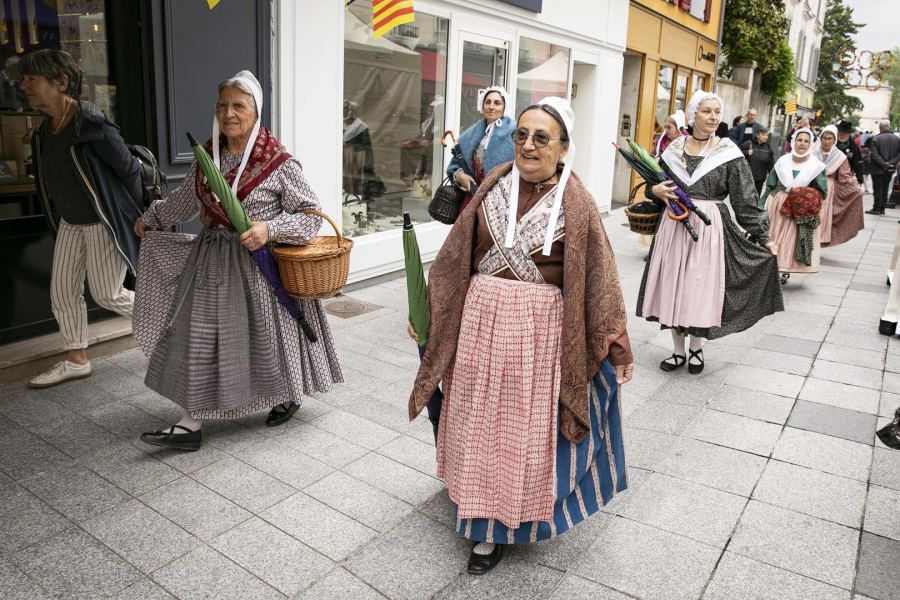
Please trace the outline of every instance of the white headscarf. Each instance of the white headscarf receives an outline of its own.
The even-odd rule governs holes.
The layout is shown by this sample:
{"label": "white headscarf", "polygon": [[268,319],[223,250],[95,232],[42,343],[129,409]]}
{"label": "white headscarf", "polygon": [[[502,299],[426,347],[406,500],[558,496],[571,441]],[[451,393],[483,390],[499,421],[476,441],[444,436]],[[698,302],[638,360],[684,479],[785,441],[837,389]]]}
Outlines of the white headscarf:
{"label": "white headscarf", "polygon": [[[808,128],[802,128],[794,132],[791,140],[792,152],[781,157],[775,164],[775,170],[786,191],[795,188],[805,187],[825,169],[825,164],[815,156],[809,156],[813,146],[812,141],[814,137],[813,132]],[[801,155],[794,150],[796,137],[800,133],[807,133],[811,139],[810,150]],[[808,156],[807,160],[800,164],[794,163],[794,157],[801,158]],[[792,174],[795,166],[798,170],[797,175]]]}
{"label": "white headscarf", "polygon": [[[724,103],[720,96],[714,93],[701,90],[697,90],[693,94],[688,104],[687,113],[688,124],[694,127],[696,114],[701,104],[705,101],[711,99],[716,100],[720,107],[720,114],[724,113],[725,107]],[[711,134],[704,149],[700,152],[700,156],[704,156],[708,150],[714,136],[714,134]]]}
{"label": "white headscarf", "polygon": [[[553,234],[556,228],[566,185],[572,170],[576,150],[574,142],[570,139],[567,153],[563,160],[564,166],[562,174],[556,188],[555,196],[548,223],[542,254],[546,257],[550,255],[553,239]],[[508,248],[514,246],[516,227],[516,218],[518,203],[520,173],[514,161],[512,171],[510,201],[507,216],[508,220],[507,231],[504,245]],[[545,105],[554,109],[561,116],[570,138],[574,129],[575,114],[570,104],[566,99],[557,97],[547,97],[536,104]]]}
{"label": "white headscarf", "polygon": [[[256,105],[257,117],[252,133],[243,152],[242,159],[238,171],[232,184],[232,190],[236,195],[240,178],[250,158],[251,150],[257,139],[261,125],[261,115],[263,104],[263,96],[261,86],[253,74],[246,69],[237,73],[230,81],[239,81],[247,86],[251,91]],[[212,136],[213,159],[217,168],[221,169],[221,163],[219,143],[220,129],[218,117],[214,116]]]}
{"label": "white headscarf", "polygon": [[[838,138],[837,137],[837,127],[832,124],[822,129],[816,142],[816,156],[830,167],[836,159],[835,156],[838,154],[843,154],[837,147]],[[821,143],[822,137],[825,133],[830,133],[834,136],[835,142],[829,152],[828,159],[830,160],[825,160],[824,154]]]}
{"label": "white headscarf", "polygon": [[695,124],[695,117],[700,104],[709,99],[715,99],[719,104],[721,113],[724,113],[725,107],[724,103],[721,97],[714,93],[701,90],[697,90],[693,94],[688,104],[686,115],[687,117],[688,124],[692,126]]}
{"label": "white headscarf", "polygon": [[487,95],[492,92],[498,92],[502,97],[504,101],[504,115],[494,123],[500,123],[502,118],[508,118],[513,119],[515,108],[510,94],[501,86],[490,86],[490,87],[478,90],[477,109],[480,114],[484,114],[484,100]]}
{"label": "white headscarf", "polygon": [[[683,133],[686,126],[686,117],[684,111],[678,109],[665,120],[672,119],[680,133]],[[663,138],[666,134],[664,129],[662,136],[661,134],[658,140],[656,151],[656,155],[659,156],[661,152],[661,147]]]}

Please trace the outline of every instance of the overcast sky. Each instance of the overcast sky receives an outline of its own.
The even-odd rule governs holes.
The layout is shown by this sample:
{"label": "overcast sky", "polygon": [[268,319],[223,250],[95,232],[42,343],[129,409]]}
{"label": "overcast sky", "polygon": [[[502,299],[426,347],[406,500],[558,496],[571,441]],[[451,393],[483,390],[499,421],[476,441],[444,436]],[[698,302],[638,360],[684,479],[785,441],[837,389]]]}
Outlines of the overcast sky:
{"label": "overcast sky", "polygon": [[856,46],[858,50],[869,50],[875,53],[895,47],[900,45],[900,0],[845,0],[845,4],[854,9],[853,16],[855,22],[863,24],[856,36]]}

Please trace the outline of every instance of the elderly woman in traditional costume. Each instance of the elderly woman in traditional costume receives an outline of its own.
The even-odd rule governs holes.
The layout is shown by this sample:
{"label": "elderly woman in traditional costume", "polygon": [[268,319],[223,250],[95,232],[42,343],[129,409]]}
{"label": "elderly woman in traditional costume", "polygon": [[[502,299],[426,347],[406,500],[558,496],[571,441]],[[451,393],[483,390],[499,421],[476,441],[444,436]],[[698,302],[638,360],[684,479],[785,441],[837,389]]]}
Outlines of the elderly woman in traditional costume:
{"label": "elderly woman in traditional costume", "polygon": [[[320,229],[320,217],[300,212],[305,209],[319,209],[317,197],[306,181],[301,166],[259,121],[263,98],[260,84],[250,72],[242,71],[219,85],[213,134],[206,148],[241,202],[253,225],[239,236],[195,161],[181,186],[166,198],[154,202],[134,227],[143,238],[134,324],[135,337],[151,360],[145,382],[148,387],[184,408],[184,417],[172,427],[140,436],[148,444],[193,451],[200,447],[202,419],[234,419],[262,410],[270,410],[266,426],[285,424],[297,410],[305,394],[327,391],[343,378],[322,304],[318,301],[300,301],[301,310],[318,340],[313,342],[301,332],[297,321],[275,297],[269,283],[251,258],[250,251],[271,243],[305,245]],[[205,228],[196,236],[150,231],[193,220],[199,214]]]}
{"label": "elderly woman in traditional costume", "polygon": [[[782,209],[792,190],[802,191],[812,188],[822,195],[820,200],[827,196],[827,180],[825,164],[813,154],[814,133],[807,127],[796,129],[790,142],[792,150],[778,160],[766,183],[766,188],[759,202],[766,207],[770,220],[770,234],[780,249],[778,261],[782,284],[787,283],[791,273],[818,273],[820,261],[820,225],[810,220],[806,223],[799,223],[795,216],[785,215]],[[798,247],[809,247],[809,252],[805,254],[797,253]],[[821,207],[818,220],[821,221]]]}
{"label": "elderly woman in traditional costume", "polygon": [[864,228],[864,214],[862,191],[845,153],[836,146],[838,131],[836,125],[827,125],[820,134],[820,145],[817,149],[816,156],[824,165],[827,178],[827,193],[821,207],[821,247],[837,246],[852,239]]}
{"label": "elderly woman in traditional costume", "polygon": [[[724,106],[720,97],[710,92],[697,91],[689,102],[687,115],[693,130],[691,137],[674,139],[663,154],[660,165],[673,179],[647,189],[647,197],[667,201],[675,198],[675,182],[712,221],[707,227],[692,211],[688,219],[699,239],[694,242],[683,225],[668,217],[670,211],[668,207],[657,230],[640,289],[636,314],[671,330],[674,348],[672,356],[659,364],[663,371],[672,371],[688,364],[689,373],[700,374],[704,367],[702,339],[716,339],[747,329],[766,316],[783,309],[776,259],[777,247],[770,239],[766,214],[757,207],[757,196],[750,169],[740,150],[730,138],[715,136]],[[724,201],[730,199],[737,222],[756,239],[756,243],[749,242],[732,219]],[[690,360],[685,355],[685,336],[690,336]]]}
{"label": "elderly woman in traditional costume", "polygon": [[513,144],[509,134],[515,129],[514,108],[511,97],[503,87],[494,86],[478,91],[478,112],[484,115],[484,118],[462,133],[458,141],[467,169],[476,176],[472,178],[454,156],[447,169],[447,174],[452,176],[455,183],[468,193],[461,208],[463,209],[468,205],[472,198],[471,189],[475,186],[480,186],[486,174],[499,165],[513,160],[514,156]]}
{"label": "elderly woman in traditional costume", "polygon": [[655,148],[654,157],[661,157],[663,153],[671,142],[679,137],[685,136],[686,124],[686,116],[683,110],[679,109],[666,119],[663,130],[660,134],[655,144]]}
{"label": "elderly woman in traditional costume", "polygon": [[551,97],[524,110],[511,137],[515,142],[515,161],[495,167],[486,177],[468,209],[461,214],[431,268],[429,282],[432,317],[430,338],[409,403],[411,419],[422,411],[441,379],[446,385],[437,444],[438,476],[444,479],[456,510],[456,530],[476,543],[468,560],[469,573],[484,574],[499,562],[505,545],[528,543],[555,537],[590,516],[627,487],[627,481],[618,388],[632,377],[632,355],[626,329],[626,315],[614,257],[593,198],[571,170],[575,149],[570,137],[575,116],[566,100]]}

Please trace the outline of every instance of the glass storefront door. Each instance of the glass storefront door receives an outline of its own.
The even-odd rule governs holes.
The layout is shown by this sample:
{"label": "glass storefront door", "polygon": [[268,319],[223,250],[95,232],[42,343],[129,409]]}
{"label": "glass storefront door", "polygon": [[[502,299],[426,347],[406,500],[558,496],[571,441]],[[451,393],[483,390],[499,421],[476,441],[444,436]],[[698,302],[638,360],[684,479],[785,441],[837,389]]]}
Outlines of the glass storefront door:
{"label": "glass storefront door", "polygon": [[478,91],[491,86],[502,86],[508,89],[508,51],[511,44],[505,40],[467,32],[460,32],[460,45],[461,49],[459,91],[458,89],[459,127],[456,137],[483,118],[477,107]]}

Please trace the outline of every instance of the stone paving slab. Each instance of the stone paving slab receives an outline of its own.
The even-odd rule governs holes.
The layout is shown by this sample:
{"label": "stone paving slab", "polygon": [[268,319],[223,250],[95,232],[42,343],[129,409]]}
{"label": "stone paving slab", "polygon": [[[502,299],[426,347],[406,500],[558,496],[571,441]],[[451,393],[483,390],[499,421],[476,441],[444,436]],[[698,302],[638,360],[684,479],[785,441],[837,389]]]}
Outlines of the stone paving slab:
{"label": "stone paving slab", "polygon": [[706,344],[704,374],[662,373],[657,364],[671,353],[670,333],[633,315],[646,250],[628,230],[620,210],[604,221],[619,265],[635,356],[635,378],[622,392],[630,487],[595,516],[557,539],[511,549],[498,570],[481,578],[464,573],[470,544],[455,532],[455,510],[437,474],[431,425],[424,419],[408,422],[406,403],[419,358],[406,334],[406,286],[401,278],[348,294],[379,308],[350,319],[330,318],[347,383],[306,399],[294,419],[281,428],[264,428],[265,414],[204,424],[204,449],[186,454],[146,446],[137,439],[140,432],[177,421],[181,409],[141,385],[148,361],[136,349],[96,362],[92,378],[41,391],[28,390],[21,381],[0,386],[0,597],[234,598],[527,598],[811,600],[900,598],[900,454],[874,441],[874,431],[900,404],[900,339],[876,334],[888,290],[884,280],[897,229],[896,218],[866,218],[867,228],[848,244],[824,251],[821,273],[795,276],[782,288],[788,311],[768,317],[748,331]]}

